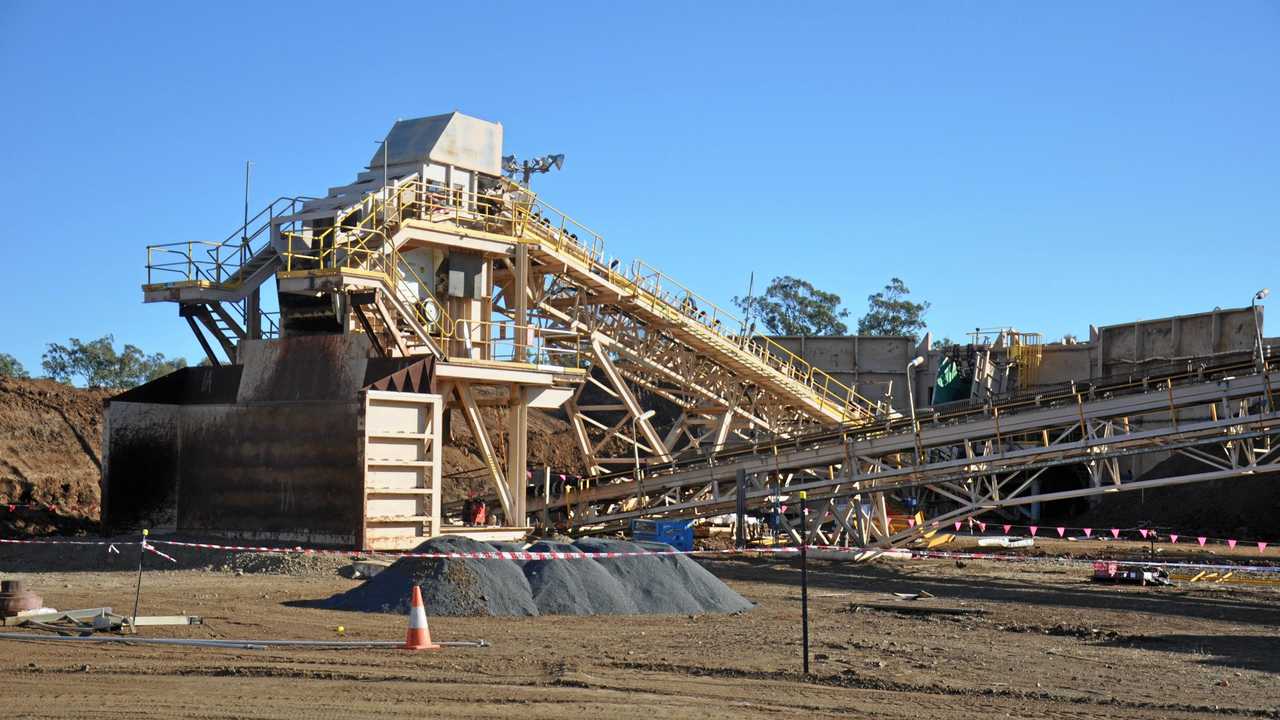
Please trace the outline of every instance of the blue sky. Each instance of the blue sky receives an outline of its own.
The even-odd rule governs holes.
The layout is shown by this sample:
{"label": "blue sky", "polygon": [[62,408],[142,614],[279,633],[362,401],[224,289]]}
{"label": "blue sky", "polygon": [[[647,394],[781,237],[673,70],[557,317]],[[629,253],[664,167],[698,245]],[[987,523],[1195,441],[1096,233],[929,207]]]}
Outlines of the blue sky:
{"label": "blue sky", "polygon": [[395,119],[456,110],[503,123],[509,153],[566,153],[564,171],[534,180],[546,199],[604,234],[617,257],[641,257],[722,304],[746,290],[748,276],[798,275],[842,296],[856,319],[869,295],[896,275],[931,303],[929,329],[958,339],[974,326],[1012,325],[1053,338],[1105,324],[1247,304],[1255,289],[1280,283],[1280,2],[881,2],[505,3],[354,3],[63,3],[10,1],[0,5],[0,75],[8,101],[0,119],[0,197],[4,198],[5,331],[0,346],[37,372],[45,343],[110,334],[147,349],[199,359],[198,347],[172,305],[140,303],[147,243],[224,238],[240,222],[243,161],[255,161],[254,209],[279,195],[317,194],[351,179]]}

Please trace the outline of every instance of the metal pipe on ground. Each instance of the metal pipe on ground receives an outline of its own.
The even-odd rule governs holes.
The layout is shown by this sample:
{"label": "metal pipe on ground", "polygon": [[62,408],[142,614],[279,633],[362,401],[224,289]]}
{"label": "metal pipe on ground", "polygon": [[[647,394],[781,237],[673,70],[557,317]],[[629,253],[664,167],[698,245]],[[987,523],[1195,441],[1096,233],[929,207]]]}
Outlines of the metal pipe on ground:
{"label": "metal pipe on ground", "polygon": [[[296,647],[324,649],[379,648],[403,648],[404,641],[339,641],[317,640],[230,640],[163,638],[148,638],[112,636],[59,636],[22,633],[0,633],[0,639],[52,642],[87,642],[164,645],[242,649],[263,649],[269,647]],[[449,647],[490,647],[489,643],[484,639],[475,641],[438,641],[438,645]]]}

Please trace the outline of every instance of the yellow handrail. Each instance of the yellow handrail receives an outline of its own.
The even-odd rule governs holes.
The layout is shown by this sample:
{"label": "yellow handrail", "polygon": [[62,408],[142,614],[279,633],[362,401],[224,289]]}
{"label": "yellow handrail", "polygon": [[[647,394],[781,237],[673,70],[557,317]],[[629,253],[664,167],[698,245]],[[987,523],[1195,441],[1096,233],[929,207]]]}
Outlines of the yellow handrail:
{"label": "yellow handrail", "polygon": [[[294,241],[305,238],[302,233],[286,232],[285,271],[293,272],[296,257],[310,270],[345,267],[381,273],[397,293],[405,270],[417,280],[421,292],[429,286],[400,257],[387,232],[408,217],[432,221],[449,220],[457,225],[545,245],[568,254],[644,301],[651,310],[681,324],[701,326],[700,336],[713,344],[747,353],[770,369],[814,393],[820,408],[835,410],[844,418],[867,419],[879,405],[764,335],[751,332],[740,319],[641,260],[632,261],[627,274],[605,264],[603,237],[537,197],[531,190],[506,180],[503,195],[488,195],[454,190],[428,183],[415,175],[368,195],[336,216],[333,225],[308,240],[306,252],[294,252]],[[448,318],[441,303],[430,297],[442,314],[438,322],[442,338],[453,335],[459,321]],[[433,324],[414,303],[416,318],[425,328]],[[192,262],[190,248],[185,255],[188,266]]]}
{"label": "yellow handrail", "polygon": [[[205,281],[231,290],[246,279],[230,282],[236,273],[265,246],[261,245],[256,249],[251,246],[264,233],[268,233],[276,218],[295,214],[301,204],[311,198],[301,197],[282,197],[272,201],[222,242],[204,241],[187,241],[149,245],[147,249],[147,263],[148,285],[155,282],[154,273],[179,275],[181,279],[176,281]],[[183,259],[177,261],[167,261],[168,255],[177,255]],[[204,258],[197,257],[196,249],[203,249]],[[156,263],[156,256],[160,256],[167,260]]]}
{"label": "yellow handrail", "polygon": [[[443,219],[437,216],[448,216],[458,225],[478,224],[482,230],[510,236],[523,241],[549,244],[556,250],[569,253],[596,272],[647,300],[653,312],[662,307],[672,319],[683,316],[698,322],[716,335],[721,336],[780,374],[812,391],[817,396],[819,408],[835,410],[846,418],[869,419],[878,405],[766,336],[747,332],[742,321],[684,285],[639,260],[631,264],[630,277],[606,266],[603,239],[598,233],[538,198],[531,190],[506,180],[507,198],[452,191],[424,192],[421,180],[409,182],[421,196],[428,199],[424,207],[428,219]],[[668,288],[678,288],[681,296],[680,307],[662,288],[664,280]],[[491,209],[510,207],[511,218]],[[736,339],[727,331],[735,325],[741,330]],[[430,199],[438,197],[446,198],[439,203]]]}
{"label": "yellow handrail", "polygon": [[496,360],[565,367],[582,367],[581,348],[576,333],[528,324],[517,324],[512,321],[486,321],[460,318],[453,321],[450,332],[441,339],[451,343],[451,349],[463,352],[446,352],[449,357],[468,357],[479,360]]}
{"label": "yellow handrail", "polygon": [[[803,385],[818,396],[820,408],[832,408],[847,417],[870,419],[878,405],[766,336],[756,333],[747,333],[745,323],[689,288],[640,260],[632,261],[630,278],[604,265],[602,237],[536,197],[531,191],[517,185],[519,192],[529,195],[527,215],[558,215],[561,222],[546,226],[559,231],[542,233],[565,249],[572,246],[579,258],[592,265],[592,269],[638,294],[646,295],[654,311],[661,305],[701,324],[717,335],[725,335],[726,327],[738,326],[742,331],[737,345],[786,377]],[[577,227],[594,240],[589,249],[578,243],[565,243],[566,227]],[[668,287],[679,288],[681,298],[679,307],[662,288],[664,279]]]}

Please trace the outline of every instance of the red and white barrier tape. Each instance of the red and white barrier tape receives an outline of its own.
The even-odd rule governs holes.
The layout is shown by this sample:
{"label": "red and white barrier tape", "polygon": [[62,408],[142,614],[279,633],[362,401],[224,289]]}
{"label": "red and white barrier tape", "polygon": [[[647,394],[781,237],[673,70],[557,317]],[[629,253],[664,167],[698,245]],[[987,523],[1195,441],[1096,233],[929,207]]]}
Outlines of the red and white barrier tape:
{"label": "red and white barrier tape", "polygon": [[142,541],[141,545],[143,549],[159,556],[173,563],[178,563],[177,559],[165,553],[160,551],[147,541]]}
{"label": "red and white barrier tape", "polygon": [[[1269,541],[1250,540],[1246,541],[1232,538],[1218,538],[1182,532],[1162,532],[1158,529],[1144,528],[1106,528],[1102,528],[1059,526],[1025,525],[979,521],[972,517],[947,523],[941,523],[937,521],[925,521],[923,528],[929,530],[952,528],[957,532],[966,526],[980,534],[987,534],[988,526],[999,529],[1006,535],[1015,530],[1025,530],[1034,538],[1043,535],[1052,538],[1054,531],[1058,538],[1078,540],[1083,539],[1106,540],[1107,533],[1115,540],[1137,540],[1131,534],[1137,533],[1142,541],[1177,543],[1194,539],[1201,548],[1208,544],[1228,546],[1233,551],[1239,544],[1256,546],[1260,554],[1274,544]],[[917,524],[914,518],[907,518],[908,526],[914,528]],[[1069,533],[1079,533],[1077,537],[1068,538]]]}
{"label": "red and white barrier tape", "polygon": [[[616,559],[632,557],[689,555],[708,556],[746,554],[764,554],[793,555],[801,551],[795,546],[765,548],[698,550],[687,551],[681,550],[612,551],[603,552],[515,551],[443,552],[418,553],[414,552],[398,552],[380,553],[388,556],[427,559],[534,560]],[[921,550],[908,550],[912,557],[926,559],[963,559],[1011,562],[1031,562],[1067,564],[1092,564],[1095,559],[1038,557],[1008,554]],[[159,540],[150,541],[173,546],[240,552],[350,556],[360,556],[370,554],[356,551],[307,549],[300,547],[288,548],[265,546],[242,546]],[[1150,562],[1135,560],[1108,561],[1123,565],[1167,567],[1194,569],[1231,569],[1242,572],[1280,572],[1280,566],[1258,566],[1202,563]],[[876,553],[876,548],[811,545],[807,549],[855,554]]]}
{"label": "red and white barrier tape", "polygon": [[[375,553],[381,555],[425,559],[557,560],[594,559],[615,559],[631,557],[693,555],[723,555],[747,553],[794,554],[799,552],[798,548],[789,546],[746,550],[728,549],[699,550],[599,551],[564,552],[558,551],[489,551],[467,552],[389,552]],[[343,556],[364,556],[372,553],[356,551],[311,549],[298,547],[245,546],[158,540],[150,542],[173,546],[239,552],[251,552]]]}
{"label": "red and white barrier tape", "polygon": [[1104,562],[1121,566],[1144,567],[1156,567],[1169,569],[1228,570],[1238,572],[1271,573],[1280,573],[1280,566],[1267,566],[1161,561],[1095,559],[1087,558],[1035,557],[1020,555],[989,553],[927,550],[910,550],[912,557],[927,559],[981,560],[1007,562],[1092,565],[1098,562]]}
{"label": "red and white barrier tape", "polygon": [[42,544],[65,545],[126,545],[130,542],[110,541],[89,541],[54,539],[6,539],[0,538],[0,544]]}
{"label": "red and white barrier tape", "polygon": [[[686,555],[695,556],[718,556],[759,554],[796,555],[801,549],[795,546],[765,548],[694,550],[590,551],[571,552],[555,551],[405,552],[385,552],[378,555],[424,559],[463,559],[523,561],[548,560],[619,559],[625,558]],[[178,547],[235,552],[250,552],[348,557],[363,556],[372,553],[349,550],[331,550],[294,547],[231,545],[150,539],[142,541],[92,541],[49,539],[20,540],[16,539],[0,539],[3,544],[109,546],[109,551],[119,552],[114,546],[140,544],[143,549],[174,563],[179,560],[155,548],[156,544]],[[928,559],[978,560],[1005,562],[1091,565],[1100,560],[1089,558],[1047,557],[993,553],[905,549],[913,558]],[[1280,566],[1239,565],[1235,564],[1104,559],[1116,565],[1264,573],[1280,573]],[[878,549],[821,545],[809,545],[809,550],[855,554],[869,554],[873,559]]]}

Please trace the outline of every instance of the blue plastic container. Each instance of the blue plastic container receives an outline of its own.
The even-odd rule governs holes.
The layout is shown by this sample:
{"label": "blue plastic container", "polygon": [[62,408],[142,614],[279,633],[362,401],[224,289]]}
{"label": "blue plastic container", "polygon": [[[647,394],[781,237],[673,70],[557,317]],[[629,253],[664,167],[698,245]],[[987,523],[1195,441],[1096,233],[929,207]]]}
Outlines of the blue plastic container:
{"label": "blue plastic container", "polygon": [[638,519],[632,521],[631,528],[632,539],[636,541],[650,541],[666,543],[678,550],[689,551],[693,550],[693,539],[692,520],[656,520]]}

